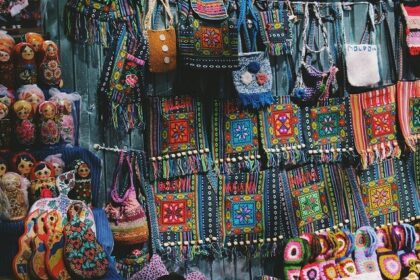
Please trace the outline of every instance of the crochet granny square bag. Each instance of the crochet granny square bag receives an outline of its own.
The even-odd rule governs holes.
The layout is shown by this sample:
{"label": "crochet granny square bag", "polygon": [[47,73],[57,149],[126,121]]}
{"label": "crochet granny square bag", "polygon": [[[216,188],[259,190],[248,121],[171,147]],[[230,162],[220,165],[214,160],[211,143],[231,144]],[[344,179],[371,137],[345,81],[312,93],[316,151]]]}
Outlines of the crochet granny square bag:
{"label": "crochet granny square bag", "polygon": [[221,100],[215,99],[213,105],[211,142],[213,145],[212,149],[215,166],[222,174],[234,174],[238,172],[257,171],[260,169],[261,156],[259,153],[260,145],[258,131],[258,114],[253,111],[240,108],[233,100]]}
{"label": "crochet granny square bag", "polygon": [[396,112],[396,86],[389,86],[384,88],[370,91],[358,94],[354,94],[350,95],[350,102],[352,113],[352,120],[356,150],[360,155],[363,169],[374,163],[382,161],[390,157],[400,157],[401,151],[397,139]]}
{"label": "crochet granny square bag", "polygon": [[397,94],[398,114],[398,118],[402,133],[404,137],[406,143],[412,151],[416,151],[418,144],[420,140],[420,81],[399,81],[397,85]]}
{"label": "crochet granny square bag", "polygon": [[178,2],[179,9],[178,30],[178,47],[181,63],[187,67],[195,69],[234,69],[238,67],[238,31],[237,24],[236,7],[233,1],[212,0],[208,1],[198,0],[183,0]]}
{"label": "crochet granny square bag", "polygon": [[353,137],[351,111],[350,108],[350,102],[347,96],[342,98],[331,98],[325,101],[321,101],[316,107],[304,107],[304,133],[305,141],[308,146],[309,157],[312,161],[321,162],[330,162],[353,161],[355,157]]}
{"label": "crochet granny square bag", "polygon": [[202,173],[208,171],[211,165],[211,160],[207,137],[207,133],[204,124],[203,105],[200,100],[187,96],[177,96],[173,97],[151,97],[148,115],[149,129],[148,133],[149,153],[151,165],[151,180],[168,179],[184,175]]}
{"label": "crochet granny square bag", "polygon": [[266,109],[259,111],[260,136],[262,148],[266,154],[267,162],[267,167],[274,167],[284,165],[293,165],[305,162],[305,146],[302,125],[302,111],[300,107],[290,101],[290,96],[278,96],[274,98],[274,103]]}
{"label": "crochet granny square bag", "polygon": [[369,221],[371,226],[378,226],[384,224],[391,223],[417,216],[420,212],[419,203],[416,193],[412,175],[406,160],[394,159],[388,159],[380,163],[371,166],[366,170],[362,171],[359,177],[362,196],[363,201]]}

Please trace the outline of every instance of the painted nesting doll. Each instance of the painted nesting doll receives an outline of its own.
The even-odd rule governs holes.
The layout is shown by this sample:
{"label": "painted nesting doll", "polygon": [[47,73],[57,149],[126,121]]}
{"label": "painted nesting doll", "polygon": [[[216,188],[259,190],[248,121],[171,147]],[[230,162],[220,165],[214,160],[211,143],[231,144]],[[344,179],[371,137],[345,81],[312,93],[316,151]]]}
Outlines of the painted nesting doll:
{"label": "painted nesting doll", "polygon": [[30,103],[24,100],[19,100],[13,104],[13,109],[17,118],[15,125],[16,140],[20,144],[26,146],[32,145],[35,140],[35,125],[32,118],[33,116],[32,112],[32,107]]}
{"label": "painted nesting doll", "polygon": [[2,190],[6,195],[9,201],[10,205],[9,212],[10,220],[19,220],[25,218],[29,207],[28,200],[27,189],[30,184],[28,180],[22,176],[16,173],[12,172],[8,172],[0,179],[0,186]]}
{"label": "painted nesting doll", "polygon": [[0,88],[0,150],[6,150],[10,149],[11,144],[12,126],[10,116],[10,112],[11,106],[14,101],[14,96],[6,87],[2,86]]}
{"label": "painted nesting doll", "polygon": [[37,112],[39,104],[46,100],[43,91],[35,84],[31,84],[33,85],[25,85],[21,87],[17,90],[18,97],[20,100],[24,100],[29,102],[31,104],[33,113]]}
{"label": "painted nesting doll", "polygon": [[44,42],[44,38],[40,34],[33,32],[29,32],[25,34],[25,41],[31,45],[35,53],[35,58],[38,66],[42,59],[42,45]]}
{"label": "painted nesting doll", "polygon": [[81,200],[85,202],[89,207],[92,201],[91,178],[91,172],[90,168],[88,164],[82,160],[76,160],[73,164],[76,175],[75,185],[68,195],[69,199]]}
{"label": "painted nesting doll", "polygon": [[46,157],[44,160],[46,162],[53,166],[55,172],[55,176],[58,176],[62,174],[65,168],[65,163],[62,158],[61,156],[63,156],[60,154],[54,154],[56,155],[51,155]]}
{"label": "painted nesting doll", "polygon": [[53,101],[43,101],[39,106],[39,111],[38,109],[39,114],[40,130],[39,129],[41,143],[48,145],[53,145],[59,143],[60,139],[60,135],[59,120],[58,112],[57,103]]}
{"label": "painted nesting doll", "polygon": [[15,46],[15,51],[16,73],[16,77],[17,85],[20,86],[30,84],[37,84],[37,70],[35,58],[35,53],[33,47],[29,44],[25,42],[21,42]]}
{"label": "painted nesting doll", "polygon": [[1,179],[7,171],[8,167],[7,169],[7,163],[5,159],[1,157],[0,158],[0,181]]}
{"label": "painted nesting doll", "polygon": [[58,189],[56,186],[55,172],[53,167],[47,162],[43,161],[36,163],[32,170],[31,175],[31,190],[30,195],[32,203],[42,198],[48,198],[57,197],[59,194]]}
{"label": "painted nesting doll", "polygon": [[15,65],[13,59],[13,49],[0,43],[0,83],[10,89],[14,89],[15,87]]}
{"label": "painted nesting doll", "polygon": [[24,151],[23,151],[16,154],[12,157],[11,163],[11,167],[13,171],[29,179],[32,169],[36,162],[35,158],[34,157],[31,153]]}
{"label": "painted nesting doll", "polygon": [[52,97],[50,100],[56,101],[58,105],[58,109],[60,117],[60,125],[61,139],[66,143],[74,145],[74,121],[72,113],[73,107],[73,101],[69,98],[67,98],[65,93],[61,93]]}
{"label": "painted nesting doll", "polygon": [[52,41],[48,40],[43,42],[42,47],[42,51],[43,57],[41,62],[39,66],[39,74],[41,82],[47,86],[62,87],[62,80],[61,76],[62,74],[61,67],[59,59],[59,53],[57,45]]}

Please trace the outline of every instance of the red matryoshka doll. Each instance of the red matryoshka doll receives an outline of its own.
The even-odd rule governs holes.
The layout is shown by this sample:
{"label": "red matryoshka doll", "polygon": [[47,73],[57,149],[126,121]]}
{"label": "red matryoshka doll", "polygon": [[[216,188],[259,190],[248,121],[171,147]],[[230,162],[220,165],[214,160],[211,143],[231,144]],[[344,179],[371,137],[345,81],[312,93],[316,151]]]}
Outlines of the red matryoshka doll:
{"label": "red matryoshka doll", "polygon": [[29,207],[27,190],[30,184],[28,180],[22,176],[16,173],[12,172],[7,172],[0,180],[0,185],[1,189],[8,199],[10,204],[9,213],[9,220],[19,220],[25,218]]}
{"label": "red matryoshka doll", "polygon": [[44,38],[40,34],[32,32],[29,32],[25,34],[25,41],[31,45],[35,53],[35,57],[38,65],[41,61],[42,57],[42,45],[44,41]]}
{"label": "red matryoshka doll", "polygon": [[2,34],[0,37],[0,83],[10,89],[15,89],[15,66],[13,56],[13,52],[15,44],[14,39],[10,36],[6,34]]}
{"label": "red matryoshka doll", "polygon": [[5,159],[1,157],[0,158],[0,181],[1,179],[7,171],[7,163]]}
{"label": "red matryoshka doll", "polygon": [[35,126],[32,119],[33,115],[32,112],[32,108],[31,104],[27,101],[23,100],[16,101],[13,106],[13,109],[17,118],[15,125],[16,130],[15,131],[16,135],[16,139],[18,143],[26,146],[34,144],[35,138]]}
{"label": "red matryoshka doll", "polygon": [[32,170],[30,178],[31,180],[31,186],[30,190],[31,200],[32,203],[40,199],[44,198],[48,198],[57,197],[59,194],[58,189],[56,186],[56,181],[54,168],[48,163],[44,161],[36,163]]}
{"label": "red matryoshka doll", "polygon": [[40,137],[41,143],[48,145],[53,145],[59,143],[60,139],[59,118],[58,112],[57,103],[53,101],[43,101],[39,106],[38,110],[39,114],[40,128]]}
{"label": "red matryoshka doll", "polygon": [[17,85],[20,86],[30,84],[37,84],[37,70],[35,58],[35,53],[33,47],[29,44],[25,42],[21,42],[15,46],[15,51],[16,73],[16,77]]}
{"label": "red matryoshka doll", "polygon": [[13,171],[29,179],[32,169],[36,162],[36,161],[32,154],[28,152],[24,151],[23,151],[14,155],[11,160],[11,167]]}
{"label": "red matryoshka doll", "polygon": [[60,87],[62,86],[62,77],[61,79],[62,74],[61,67],[59,59],[59,53],[57,45],[52,41],[48,40],[43,42],[42,49],[43,57],[40,65],[39,66],[39,74],[41,82],[47,86],[51,86]]}
{"label": "red matryoshka doll", "polygon": [[84,161],[79,159],[73,163],[74,169],[76,173],[75,178],[75,183],[74,187],[70,191],[68,195],[69,199],[81,200],[85,202],[86,204],[90,206],[92,201],[91,178],[91,171],[89,165]]}
{"label": "red matryoshka doll", "polygon": [[41,102],[45,101],[45,97],[43,91],[35,84],[31,85],[25,85],[21,87],[17,90],[18,98],[21,100],[25,100],[32,104],[32,109],[34,113],[38,111],[38,107]]}
{"label": "red matryoshka doll", "polygon": [[48,156],[43,160],[53,166],[55,173],[56,176],[58,176],[62,174],[65,168],[65,163],[62,158],[62,155],[60,154],[56,154]]}

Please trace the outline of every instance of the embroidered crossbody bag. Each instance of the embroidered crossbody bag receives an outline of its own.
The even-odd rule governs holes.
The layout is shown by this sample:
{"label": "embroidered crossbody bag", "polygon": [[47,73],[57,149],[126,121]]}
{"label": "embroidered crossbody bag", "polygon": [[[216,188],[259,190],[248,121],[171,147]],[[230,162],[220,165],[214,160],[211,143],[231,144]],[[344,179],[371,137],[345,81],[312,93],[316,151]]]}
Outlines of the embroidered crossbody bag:
{"label": "embroidered crossbody bag", "polygon": [[229,1],[225,4],[222,0],[213,0],[209,1],[197,0],[183,0],[178,2],[180,13],[179,13],[178,36],[178,48],[180,56],[180,61],[184,66],[195,69],[233,69],[238,68],[238,35],[236,11],[236,7],[233,1]]}
{"label": "embroidered crossbody bag", "polygon": [[[148,40],[150,53],[149,60],[149,71],[153,73],[162,73],[171,71],[176,69],[176,57],[177,53],[176,38],[176,32],[174,28],[174,20],[170,9],[169,0],[153,0],[149,0],[149,9],[144,22],[145,35]],[[158,10],[159,1],[162,5],[164,11],[168,18],[168,28],[164,29],[152,29],[152,22],[157,21],[152,19],[153,14]]]}
{"label": "embroidered crossbody bag", "polygon": [[[141,204],[138,202],[134,185],[133,176],[134,176],[130,157],[124,153],[121,153],[119,162],[115,170],[111,195],[111,202],[106,206],[105,210],[108,216],[110,222],[110,226],[116,243],[129,245],[143,243],[147,241],[149,236],[148,226],[145,212]],[[126,189],[123,196],[119,195],[118,187],[121,170],[124,164],[128,166],[129,185]]]}
{"label": "embroidered crossbody bag", "polygon": [[[378,57],[378,48],[375,42],[375,26],[372,5],[369,5],[368,12],[367,21],[365,29],[359,44],[345,44],[345,57],[347,72],[347,79],[351,86],[358,87],[362,87],[377,84],[380,80]],[[342,34],[345,34],[344,29]]]}
{"label": "embroidered crossbody bag", "polygon": [[[302,34],[303,42],[300,66],[297,71],[297,76],[295,86],[292,95],[296,100],[297,102],[304,103],[314,102],[318,100],[324,100],[328,99],[331,90],[336,89],[336,73],[339,69],[334,66],[334,61],[329,48],[328,39],[328,33],[326,28],[322,21],[318,4],[313,4],[305,3],[304,28]],[[312,60],[311,55],[318,54],[323,51],[327,52],[329,67],[327,71],[322,71],[310,64]],[[322,36],[324,43],[323,47],[318,50],[314,50],[316,33],[317,29],[321,31]]]}

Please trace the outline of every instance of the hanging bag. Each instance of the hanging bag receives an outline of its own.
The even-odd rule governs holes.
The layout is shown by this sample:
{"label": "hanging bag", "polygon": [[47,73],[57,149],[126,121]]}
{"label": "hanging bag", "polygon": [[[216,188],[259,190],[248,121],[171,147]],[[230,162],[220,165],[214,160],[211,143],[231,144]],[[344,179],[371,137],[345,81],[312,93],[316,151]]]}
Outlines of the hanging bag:
{"label": "hanging bag", "polygon": [[[300,103],[314,102],[320,100],[322,101],[328,99],[332,86],[333,90],[337,87],[336,82],[336,73],[339,69],[334,66],[334,62],[329,48],[328,39],[328,33],[326,28],[323,23],[321,18],[318,4],[312,4],[306,3],[304,9],[305,9],[304,22],[304,27],[302,35],[303,43],[300,66],[298,69],[296,81],[292,96]],[[312,58],[311,56],[321,53],[322,51],[326,51],[328,57],[329,67],[327,71],[322,71],[311,65]],[[318,32],[315,32],[315,28],[320,29],[324,43],[322,48],[315,50],[315,37]],[[313,11],[310,16],[310,8],[313,7]]]}
{"label": "hanging bag", "polygon": [[[345,59],[347,70],[347,79],[351,86],[360,87],[370,86],[376,84],[380,81],[378,58],[378,48],[375,42],[375,28],[373,12],[373,7],[369,4],[367,20],[365,29],[359,44],[345,44],[345,48],[346,52]],[[342,34],[345,34],[344,29]]]}
{"label": "hanging bag", "polygon": [[152,17],[156,8],[158,11],[158,5],[157,0],[149,0],[149,9],[144,22],[145,31],[145,35],[148,39],[150,52],[149,61],[149,71],[153,73],[162,73],[172,71],[176,69],[176,57],[177,53],[176,38],[176,33],[174,27],[174,20],[170,9],[169,0],[158,0],[162,3],[165,13],[169,20],[169,27],[165,29],[160,29],[154,30],[152,27]]}
{"label": "hanging bag", "polygon": [[[129,245],[143,243],[147,241],[149,235],[147,222],[145,212],[143,208],[137,199],[136,192],[133,180],[133,172],[130,157],[123,152],[121,152],[119,163],[117,166],[114,175],[113,184],[111,194],[111,202],[106,206],[105,210],[108,216],[110,222],[110,226],[116,243],[123,245]],[[129,175],[129,185],[122,197],[119,194],[117,185],[119,181],[121,171],[123,164],[127,164]]]}

